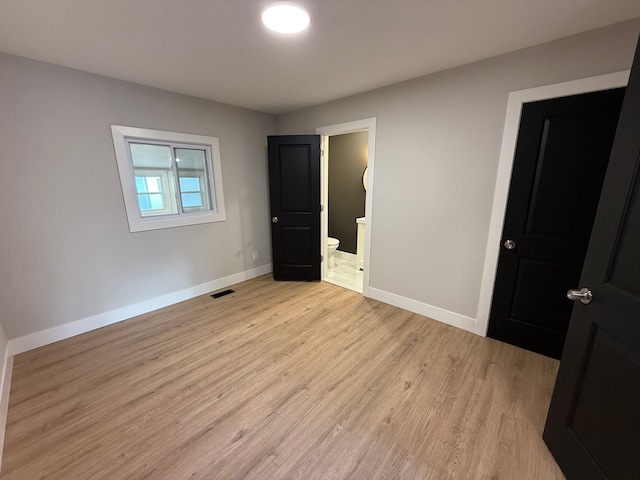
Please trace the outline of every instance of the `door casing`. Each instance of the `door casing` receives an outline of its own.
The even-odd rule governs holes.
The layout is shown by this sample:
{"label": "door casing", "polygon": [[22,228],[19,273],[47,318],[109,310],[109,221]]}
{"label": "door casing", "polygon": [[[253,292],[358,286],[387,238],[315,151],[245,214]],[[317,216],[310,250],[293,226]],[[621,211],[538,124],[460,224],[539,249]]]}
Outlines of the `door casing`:
{"label": "door casing", "polygon": [[[366,220],[363,280],[363,296],[369,297],[369,286],[370,278],[369,273],[371,236],[374,222],[372,205],[374,188],[375,134],[376,136],[376,117],[369,118],[316,128],[316,134],[322,135],[321,144],[321,202],[322,207],[321,216],[321,254],[323,259],[327,259],[328,217],[328,150],[329,136],[351,133],[368,130],[367,188],[365,198],[365,216]],[[323,261],[321,265],[321,277],[323,281],[327,274],[327,262]]]}
{"label": "door casing", "polygon": [[627,86],[630,70],[619,72],[513,92],[509,96],[501,149],[496,179],[496,183],[484,264],[475,333],[483,336],[487,334],[495,278],[500,248],[500,243],[503,227],[519,126],[523,103]]}

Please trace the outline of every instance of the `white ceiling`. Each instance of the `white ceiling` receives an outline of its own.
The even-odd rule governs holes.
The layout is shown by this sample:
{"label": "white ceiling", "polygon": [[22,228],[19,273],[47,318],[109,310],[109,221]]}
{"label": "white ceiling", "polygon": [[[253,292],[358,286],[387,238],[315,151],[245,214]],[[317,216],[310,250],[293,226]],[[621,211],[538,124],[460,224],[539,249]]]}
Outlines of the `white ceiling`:
{"label": "white ceiling", "polygon": [[0,51],[265,112],[277,114],[336,99],[640,16],[640,0],[301,0],[312,16],[311,28],[307,33],[285,36],[268,32],[260,23],[260,12],[269,0],[0,0]]}

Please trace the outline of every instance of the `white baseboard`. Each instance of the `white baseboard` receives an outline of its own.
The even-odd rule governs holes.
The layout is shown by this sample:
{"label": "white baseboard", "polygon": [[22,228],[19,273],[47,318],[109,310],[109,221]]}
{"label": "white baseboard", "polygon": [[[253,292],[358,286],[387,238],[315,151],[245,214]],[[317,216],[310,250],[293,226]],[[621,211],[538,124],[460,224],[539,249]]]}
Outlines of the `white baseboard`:
{"label": "white baseboard", "polygon": [[2,461],[2,455],[4,444],[6,426],[8,410],[13,363],[13,356],[9,357],[5,357],[2,379],[0,386],[0,462],[0,466]]}
{"label": "white baseboard", "polygon": [[5,431],[8,412],[8,407],[13,361],[13,357],[8,355],[8,342],[4,330],[4,326],[0,323],[0,465],[1,465]]}
{"label": "white baseboard", "polygon": [[272,269],[272,263],[263,266],[218,279],[209,282],[117,309],[102,313],[14,339],[8,341],[8,355],[12,356],[52,343],[115,323],[204,294],[253,278],[270,273]]}
{"label": "white baseboard", "polygon": [[340,250],[336,250],[333,255],[337,258],[355,262],[356,256],[356,254],[353,254],[349,252],[345,252]]}
{"label": "white baseboard", "polygon": [[369,297],[400,308],[428,317],[446,324],[454,326],[476,334],[476,320],[472,318],[420,302],[375,288],[369,287]]}

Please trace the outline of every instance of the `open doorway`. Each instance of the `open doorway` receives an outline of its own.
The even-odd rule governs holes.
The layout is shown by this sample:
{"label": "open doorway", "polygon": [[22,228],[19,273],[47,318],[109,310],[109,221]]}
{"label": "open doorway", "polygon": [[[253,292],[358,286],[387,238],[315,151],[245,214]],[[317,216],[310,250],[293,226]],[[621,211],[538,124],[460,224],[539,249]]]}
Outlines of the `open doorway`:
{"label": "open doorway", "polygon": [[[322,255],[325,260],[322,264],[322,280],[350,289],[368,296],[371,234],[373,222],[372,211],[373,178],[375,150],[375,118],[362,120],[317,128],[316,132],[322,136],[321,197],[321,245]],[[358,205],[362,199],[365,205]]]}
{"label": "open doorway", "polygon": [[366,231],[365,200],[366,192],[363,178],[366,174],[368,157],[368,130],[328,136],[328,149],[324,151],[328,159],[328,170],[327,175],[328,193],[327,202],[323,204],[328,217],[326,271],[324,280],[342,287],[362,293],[363,275],[364,235]]}

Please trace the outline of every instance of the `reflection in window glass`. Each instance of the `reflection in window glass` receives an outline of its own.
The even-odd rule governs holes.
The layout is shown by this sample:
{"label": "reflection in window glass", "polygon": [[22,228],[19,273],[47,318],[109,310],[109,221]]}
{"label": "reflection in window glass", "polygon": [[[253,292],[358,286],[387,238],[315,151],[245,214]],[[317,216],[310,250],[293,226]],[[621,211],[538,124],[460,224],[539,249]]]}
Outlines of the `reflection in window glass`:
{"label": "reflection in window glass", "polygon": [[[207,150],[200,148],[189,148],[165,145],[130,142],[129,144],[136,185],[141,216],[152,216],[182,213],[211,210],[213,209],[211,200],[207,156]],[[174,181],[177,171],[178,182]],[[177,200],[179,194],[180,207]]]}
{"label": "reflection in window glass", "polygon": [[199,178],[191,177],[182,177],[180,180],[180,186],[183,209],[198,207],[203,207],[201,187],[201,183]]}
{"label": "reflection in window glass", "polygon": [[189,177],[180,177],[180,188],[182,192],[196,191],[200,191],[200,182],[199,178]]}
{"label": "reflection in window glass", "polygon": [[202,195],[199,193],[183,193],[182,196],[183,207],[186,209],[188,208],[201,207],[203,206],[202,201]]}
{"label": "reflection in window glass", "polygon": [[140,211],[142,217],[162,215],[169,215],[178,213],[177,203],[175,199],[175,188],[173,184],[172,149],[170,145],[164,145],[130,142],[129,146],[134,173]]}
{"label": "reflection in window glass", "polygon": [[139,143],[135,143],[131,142],[130,145],[131,156],[134,169],[158,169],[171,170],[172,156],[170,145],[162,145]]}
{"label": "reflection in window glass", "polygon": [[150,211],[164,210],[165,208],[164,202],[161,190],[161,181],[160,177],[156,177],[150,176],[146,177],[142,176],[136,176],[135,179],[136,186],[141,213],[144,215]]}
{"label": "reflection in window glass", "polygon": [[112,125],[111,129],[121,183],[129,230],[134,232],[225,221],[225,213],[218,137],[154,130],[116,125]]}
{"label": "reflection in window glass", "polygon": [[182,209],[183,212],[188,212],[208,210],[212,209],[209,184],[209,174],[207,168],[207,163],[206,150],[195,148],[175,148],[175,155],[181,195]]}

